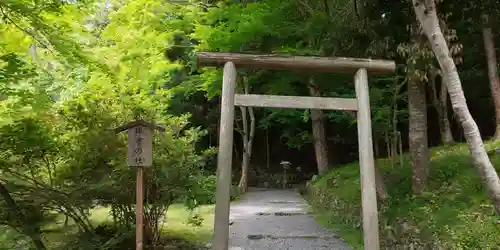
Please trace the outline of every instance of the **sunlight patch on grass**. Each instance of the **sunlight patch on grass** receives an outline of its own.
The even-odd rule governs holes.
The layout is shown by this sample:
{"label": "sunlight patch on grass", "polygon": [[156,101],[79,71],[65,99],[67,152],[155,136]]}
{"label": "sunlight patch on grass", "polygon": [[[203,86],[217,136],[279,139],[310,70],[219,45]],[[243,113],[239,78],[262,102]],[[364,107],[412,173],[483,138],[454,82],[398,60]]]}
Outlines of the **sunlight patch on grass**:
{"label": "sunlight patch on grass", "polygon": [[112,220],[112,218],[110,214],[110,209],[106,207],[96,207],[98,208],[94,208],[91,213],[90,220],[91,221],[95,224],[102,224],[104,223]]}
{"label": "sunlight patch on grass", "polygon": [[[205,205],[197,207],[194,211],[190,212],[183,204],[175,204],[170,206],[160,228],[168,236],[177,237],[194,242],[207,242],[211,239],[214,217],[214,213],[215,205]],[[113,219],[110,215],[110,208],[105,207],[94,208],[89,219],[97,225],[111,221]],[[190,217],[196,214],[203,220],[200,226],[196,226],[188,223]]]}
{"label": "sunlight patch on grass", "polygon": [[170,206],[170,207],[167,213],[166,221],[163,230],[166,234],[172,236],[176,236],[190,241],[201,242],[208,242],[212,236],[213,228],[214,217],[214,213],[215,205],[207,205],[201,206],[195,209],[192,213],[200,216],[203,220],[200,226],[196,226],[188,224],[188,218],[190,218],[190,214],[187,208],[180,204],[177,204]]}

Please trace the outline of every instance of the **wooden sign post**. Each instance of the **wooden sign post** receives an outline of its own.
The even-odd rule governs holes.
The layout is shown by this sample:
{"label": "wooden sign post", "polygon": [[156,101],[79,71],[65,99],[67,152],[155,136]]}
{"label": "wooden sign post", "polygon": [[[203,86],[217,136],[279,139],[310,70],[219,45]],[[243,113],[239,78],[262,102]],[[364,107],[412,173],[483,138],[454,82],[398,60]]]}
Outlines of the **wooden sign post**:
{"label": "wooden sign post", "polygon": [[136,250],[143,250],[143,168],[152,166],[152,131],[155,129],[161,131],[166,131],[163,127],[148,123],[142,120],[137,120],[121,126],[115,129],[115,133],[117,134],[126,130],[128,131],[128,153],[127,162],[129,166],[137,167],[136,179]]}

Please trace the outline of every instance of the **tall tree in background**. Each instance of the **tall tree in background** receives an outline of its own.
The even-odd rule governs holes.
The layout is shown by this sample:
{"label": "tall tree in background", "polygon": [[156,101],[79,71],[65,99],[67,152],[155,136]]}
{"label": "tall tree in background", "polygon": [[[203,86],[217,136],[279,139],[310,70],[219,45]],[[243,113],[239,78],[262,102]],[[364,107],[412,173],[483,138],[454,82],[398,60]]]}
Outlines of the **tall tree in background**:
{"label": "tall tree in background", "polygon": [[411,156],[412,168],[412,188],[415,193],[419,193],[423,191],[426,186],[429,172],[429,152],[428,145],[427,122],[426,88],[426,83],[420,80],[419,76],[411,76],[408,82],[409,130],[409,147]]}
{"label": "tall tree in background", "polygon": [[[310,112],[312,127],[313,140],[315,152],[317,166],[319,175],[323,175],[327,173],[329,165],[327,144],[325,132],[325,120],[324,115],[322,110],[316,109],[311,109]],[[312,76],[309,81],[309,88],[311,96],[320,96],[320,92],[314,82],[314,78]]]}
{"label": "tall tree in background", "polygon": [[[252,152],[253,142],[256,128],[254,111],[252,107],[248,107],[240,106],[242,121],[243,130],[241,132],[242,139],[243,145],[243,153],[241,169],[241,176],[239,181],[238,188],[241,193],[246,193],[248,186],[248,177]],[[248,77],[246,76],[241,76],[242,89],[243,89],[242,93],[249,94],[249,90]]]}
{"label": "tall tree in background", "polygon": [[448,115],[448,93],[447,89],[442,77],[439,78],[442,78],[439,91],[438,90],[436,80],[439,74],[437,69],[431,68],[433,69],[429,69],[428,76],[429,83],[432,92],[431,97],[432,103],[438,115],[439,119],[439,126],[441,138],[442,143],[447,145],[455,143],[453,136],[451,128],[451,124]]}
{"label": "tall tree in background", "polygon": [[496,125],[494,139],[496,140],[500,140],[500,80],[498,75],[497,62],[494,43],[493,36],[490,19],[488,15],[484,15],[484,19],[485,25],[483,29],[483,35],[484,45],[485,49],[488,68],[488,73],[491,91],[491,94],[495,110],[495,119]]}
{"label": "tall tree in background", "polygon": [[[319,176],[327,173],[329,168],[328,151],[325,128],[326,119],[322,110],[316,109],[311,109],[310,114],[312,129],[313,141],[317,167]],[[316,1],[311,0],[307,1],[301,1],[299,11],[306,21],[324,19],[326,24],[333,21],[336,13],[332,12],[332,7],[349,6],[341,1],[330,3],[327,1]],[[316,34],[315,29],[307,30],[308,42],[308,46],[306,50],[313,51],[321,42],[320,32],[323,31],[319,27]],[[315,81],[314,76],[309,76],[308,83],[309,95],[319,97],[321,94],[318,85]]]}
{"label": "tall tree in background", "polygon": [[[238,188],[242,194],[247,191],[249,174],[250,162],[252,154],[253,141],[255,133],[256,126],[255,121],[255,117],[253,107],[248,107],[240,106],[241,116],[242,116],[243,130],[241,133],[243,145],[243,153],[241,171],[241,176],[239,181]],[[249,76],[245,75],[240,78],[241,80],[241,85],[242,93],[249,94],[249,88],[248,77]],[[241,7],[246,8],[247,4],[247,0],[241,0]],[[248,119],[250,119],[250,124],[248,120]]]}
{"label": "tall tree in background", "polygon": [[436,8],[435,0],[412,0],[414,10],[434,53],[442,71],[444,81],[447,85],[448,90],[453,109],[455,113],[459,118],[463,128],[464,136],[467,142],[475,166],[491,198],[497,214],[500,214],[500,179],[489,159],[482,140],[477,124],[473,119],[467,106],[460,78],[454,61],[451,55],[445,38],[441,30]]}
{"label": "tall tree in background", "polygon": [[403,43],[398,46],[398,51],[406,60],[406,78],[408,90],[409,132],[408,136],[409,140],[409,149],[411,157],[412,173],[412,188],[414,193],[420,193],[426,188],[429,171],[429,159],[428,136],[427,130],[428,126],[426,88],[427,90],[427,68],[432,66],[432,51],[428,48],[426,39],[421,33],[421,29],[417,26],[409,24],[408,28],[412,35],[409,44]]}

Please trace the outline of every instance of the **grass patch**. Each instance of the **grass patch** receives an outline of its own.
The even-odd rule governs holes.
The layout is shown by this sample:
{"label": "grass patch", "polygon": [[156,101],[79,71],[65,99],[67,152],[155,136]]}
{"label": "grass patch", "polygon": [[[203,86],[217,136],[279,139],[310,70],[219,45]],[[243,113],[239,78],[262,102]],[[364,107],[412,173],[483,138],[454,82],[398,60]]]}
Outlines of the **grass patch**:
{"label": "grass patch", "polygon": [[[209,242],[212,236],[213,232],[214,213],[215,205],[202,205],[196,208],[192,213],[182,204],[174,204],[169,207],[161,227],[165,240],[172,242],[184,243],[193,243],[199,245]],[[71,218],[68,221],[67,227],[63,227],[65,218],[62,214],[58,214],[55,222],[44,226],[43,240],[49,249],[65,249],[70,239],[74,239],[78,231]],[[31,240],[27,237],[5,226],[0,226],[0,250],[21,249],[30,249],[31,245]],[[89,219],[95,226],[102,225],[107,225],[111,222],[110,209],[105,207],[97,207],[92,210]],[[231,189],[231,202],[238,201],[240,194],[237,188],[234,185]],[[198,222],[200,225],[195,225],[189,222],[193,215],[197,215],[197,218],[191,222]]]}
{"label": "grass patch", "polygon": [[189,241],[203,243],[207,242],[211,239],[213,231],[214,213],[215,205],[206,205],[196,208],[194,212],[200,216],[203,220],[200,226],[195,226],[188,224],[189,212],[183,205],[175,204],[170,207],[167,213],[167,223],[164,229],[165,234],[179,237]]}
{"label": "grass patch", "polygon": [[[204,205],[197,208],[191,214],[187,208],[181,204],[175,204],[170,206],[167,212],[166,217],[162,225],[163,234],[168,241],[180,245],[185,244],[181,241],[198,244],[202,244],[207,242],[211,239],[214,216],[214,205]],[[54,231],[43,235],[44,241],[50,249],[59,249],[66,245],[69,239],[73,238],[78,231],[71,221],[66,229],[60,230],[65,218],[62,216],[52,225],[47,225],[44,229],[51,229]],[[30,249],[31,243],[30,239],[23,235],[4,226],[0,226],[0,250],[21,249]],[[91,222],[95,225],[103,225],[112,220],[109,212],[109,208],[104,207],[100,207],[92,210],[90,218]],[[197,226],[188,223],[189,219],[194,213],[201,219],[201,224]]]}
{"label": "grass patch", "polygon": [[[203,205],[196,208],[191,214],[187,208],[181,204],[173,204],[168,209],[165,220],[162,225],[163,232],[170,237],[180,238],[192,242],[203,243],[207,242],[211,239],[213,226],[215,205]],[[91,221],[97,224],[101,224],[111,220],[108,208],[101,207],[94,209],[91,215]],[[196,214],[202,219],[201,225],[197,226],[188,223],[190,216]]]}
{"label": "grass patch", "polygon": [[[495,215],[493,207],[474,168],[466,145],[458,145],[435,148],[431,150],[430,177],[427,191],[418,196],[414,196],[411,191],[411,164],[407,155],[404,156],[404,163],[402,167],[392,168],[389,159],[379,159],[376,163],[382,174],[390,199],[384,204],[379,203],[379,214],[381,242],[381,249],[407,249],[412,243],[415,248],[420,247],[435,249],[439,248],[452,249],[491,249],[500,246],[500,218]],[[324,177],[314,182],[312,186],[308,197],[319,222],[337,231],[343,239],[356,249],[363,249],[363,244],[361,220],[361,196],[358,164],[350,164],[331,171]],[[500,164],[500,153],[490,157],[498,172]],[[486,143],[487,149],[497,148],[500,144]]]}

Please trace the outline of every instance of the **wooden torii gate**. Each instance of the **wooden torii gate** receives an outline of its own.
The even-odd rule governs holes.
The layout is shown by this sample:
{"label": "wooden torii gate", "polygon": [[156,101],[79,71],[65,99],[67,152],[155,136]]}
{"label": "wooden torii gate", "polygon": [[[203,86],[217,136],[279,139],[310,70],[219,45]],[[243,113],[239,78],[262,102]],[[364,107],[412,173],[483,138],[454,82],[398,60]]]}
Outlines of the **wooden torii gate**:
{"label": "wooden torii gate", "polygon": [[[240,106],[309,109],[348,110],[357,111],[357,121],[362,202],[362,215],[364,238],[364,250],[380,250],[379,239],[378,215],[376,191],[369,94],[367,74],[390,74],[396,71],[395,61],[348,58],[284,56],[202,52],[197,54],[197,63],[201,66],[209,66],[224,67],[223,78],[219,141],[217,164],[217,178],[216,201],[212,250],[228,250],[231,176],[233,141],[234,111],[235,105]],[[334,98],[266,95],[235,94],[237,73],[236,68],[270,69],[303,72],[348,72],[355,73],[354,80],[355,84],[356,98]]]}

